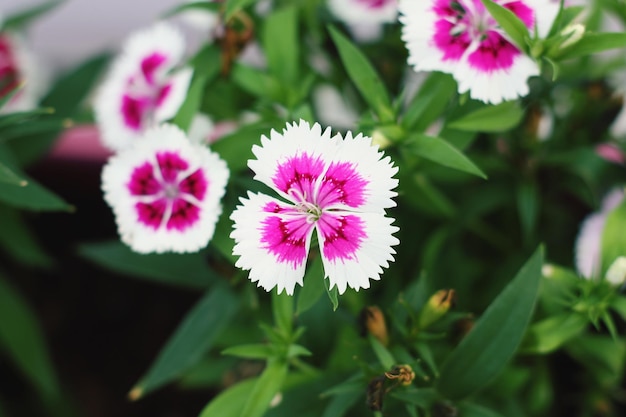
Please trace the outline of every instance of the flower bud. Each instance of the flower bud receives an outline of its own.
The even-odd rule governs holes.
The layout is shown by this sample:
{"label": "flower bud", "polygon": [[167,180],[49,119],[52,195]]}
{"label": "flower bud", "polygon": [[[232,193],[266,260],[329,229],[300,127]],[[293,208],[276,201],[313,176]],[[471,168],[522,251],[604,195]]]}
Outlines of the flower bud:
{"label": "flower bud", "polygon": [[613,285],[618,286],[622,285],[626,280],[626,257],[620,256],[612,263],[608,270],[606,274],[606,280]]}
{"label": "flower bud", "polygon": [[426,328],[433,323],[443,317],[454,304],[456,297],[456,292],[452,289],[447,290],[445,289],[436,292],[427,302],[420,314],[418,321],[418,325],[420,329]]}
{"label": "flower bud", "polygon": [[567,26],[561,30],[560,34],[564,39],[560,45],[560,48],[563,49],[573,45],[579,41],[583,36],[585,32],[585,26],[579,23],[575,23]]}
{"label": "flower bud", "polygon": [[369,333],[381,342],[382,345],[387,346],[389,342],[388,337],[388,333],[384,316],[381,310],[376,306],[371,306],[363,309],[360,318],[362,326],[363,326],[364,334]]}

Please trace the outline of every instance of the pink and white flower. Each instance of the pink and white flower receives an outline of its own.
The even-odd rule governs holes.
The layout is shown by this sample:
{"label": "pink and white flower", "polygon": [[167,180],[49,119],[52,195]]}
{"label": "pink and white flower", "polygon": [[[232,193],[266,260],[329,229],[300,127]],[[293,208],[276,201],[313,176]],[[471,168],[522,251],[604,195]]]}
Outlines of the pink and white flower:
{"label": "pink and white flower", "polygon": [[221,201],[229,175],[225,162],[204,146],[190,142],[183,131],[172,125],[165,124],[148,130],[129,148],[112,157],[104,168],[102,175],[102,187],[105,199],[114,211],[121,240],[138,253],[158,252],[193,252],[205,247],[213,236],[215,225],[221,212]]}
{"label": "pink and white flower", "polygon": [[331,288],[337,286],[339,293],[343,293],[347,286],[356,289],[369,288],[369,279],[378,280],[395,253],[392,247],[400,242],[392,235],[399,229],[392,225],[393,219],[386,216],[385,209],[396,206],[393,199],[398,181],[392,177],[398,172],[391,160],[371,144],[371,138],[361,135],[331,136],[330,127],[323,132],[320,125],[302,121],[286,126],[282,134],[272,130],[269,138],[262,135],[261,146],[254,146],[252,150],[257,159],[249,160],[248,165],[255,174],[254,178],[275,190],[279,198],[249,192],[231,216],[235,226],[231,236],[236,242],[233,253],[239,257],[235,265],[250,272],[249,279],[268,291],[275,287],[292,295],[296,284],[302,285],[313,232],[315,230],[325,273]]}
{"label": "pink and white flower", "polygon": [[[457,81],[460,94],[469,91],[471,98],[496,104],[504,100],[510,100],[528,94],[527,78],[541,74],[539,65],[512,43],[504,31],[486,9],[481,0],[400,0],[400,20],[403,24],[402,39],[406,42],[409,53],[408,63],[417,71],[439,71],[452,74]],[[528,28],[531,34],[537,33],[541,38],[547,35],[560,7],[559,2],[548,0],[493,0],[514,13]]]}
{"label": "pink and white flower", "polygon": [[11,99],[0,111],[3,112],[25,111],[34,108],[41,92],[41,77],[37,70],[38,65],[32,53],[28,48],[25,41],[17,34],[4,31],[0,33],[0,98],[4,97],[20,85],[22,86]]}
{"label": "pink and white flower", "polygon": [[95,102],[95,114],[102,136],[103,143],[112,150],[119,151],[128,148],[147,129],[168,120],[174,116],[184,100],[192,74],[191,68],[178,69],[185,51],[185,44],[182,35],[173,27],[165,23],[159,23],[148,29],[134,33],[127,41],[120,56],[116,59],[108,76],[101,88]]}
{"label": "pink and white flower", "polygon": [[398,0],[328,0],[328,6],[332,13],[347,24],[354,37],[359,41],[366,42],[378,39],[382,33],[383,24],[395,22],[398,14]]}

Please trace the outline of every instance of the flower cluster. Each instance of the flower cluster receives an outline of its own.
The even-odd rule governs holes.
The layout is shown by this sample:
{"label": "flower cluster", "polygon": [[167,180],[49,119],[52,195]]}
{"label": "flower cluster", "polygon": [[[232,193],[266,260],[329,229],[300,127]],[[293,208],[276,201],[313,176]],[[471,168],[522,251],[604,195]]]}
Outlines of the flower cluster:
{"label": "flower cluster", "polygon": [[180,34],[168,24],[160,23],[149,29],[132,35],[126,44],[122,54],[116,61],[96,100],[95,108],[103,142],[118,153],[109,160],[102,173],[102,185],[105,199],[114,211],[121,240],[137,252],[193,252],[205,247],[212,237],[221,211],[221,201],[229,175],[225,162],[198,141],[191,141],[185,133],[175,126],[162,123],[175,115],[184,99],[191,75],[191,69],[174,69],[183,59],[184,43]]}

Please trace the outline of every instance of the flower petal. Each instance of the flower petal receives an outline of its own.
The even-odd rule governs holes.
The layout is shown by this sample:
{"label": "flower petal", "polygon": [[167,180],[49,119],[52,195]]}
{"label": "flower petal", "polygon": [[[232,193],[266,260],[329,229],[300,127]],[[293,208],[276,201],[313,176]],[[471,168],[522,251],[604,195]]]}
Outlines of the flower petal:
{"label": "flower petal", "polygon": [[361,288],[370,288],[369,279],[378,280],[383,272],[382,267],[387,268],[395,253],[392,247],[399,244],[399,240],[392,235],[399,229],[391,224],[395,219],[387,217],[382,213],[367,213],[333,212],[324,214],[318,223],[317,234],[326,277],[330,280],[330,289],[336,285],[340,294],[343,294],[348,286],[358,291]]}
{"label": "flower petal", "polygon": [[304,273],[314,224],[307,223],[306,216],[296,210],[294,206],[288,205],[268,196],[261,194],[248,193],[248,198],[240,198],[241,203],[230,216],[234,223],[234,229],[230,236],[236,243],[232,254],[239,256],[235,266],[250,271],[249,279],[268,291],[276,287],[279,293],[285,290],[289,295],[293,294],[296,283],[302,286]]}

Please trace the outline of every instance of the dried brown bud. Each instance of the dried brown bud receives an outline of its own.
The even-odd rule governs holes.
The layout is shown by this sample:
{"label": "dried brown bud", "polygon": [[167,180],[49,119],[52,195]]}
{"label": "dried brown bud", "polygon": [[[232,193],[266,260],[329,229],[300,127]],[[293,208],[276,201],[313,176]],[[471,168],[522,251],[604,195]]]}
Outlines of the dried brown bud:
{"label": "dried brown bud", "polygon": [[363,309],[360,315],[360,319],[363,330],[364,336],[368,333],[375,337],[377,339],[385,346],[387,346],[389,342],[388,333],[384,316],[381,310],[376,306],[371,306]]}

